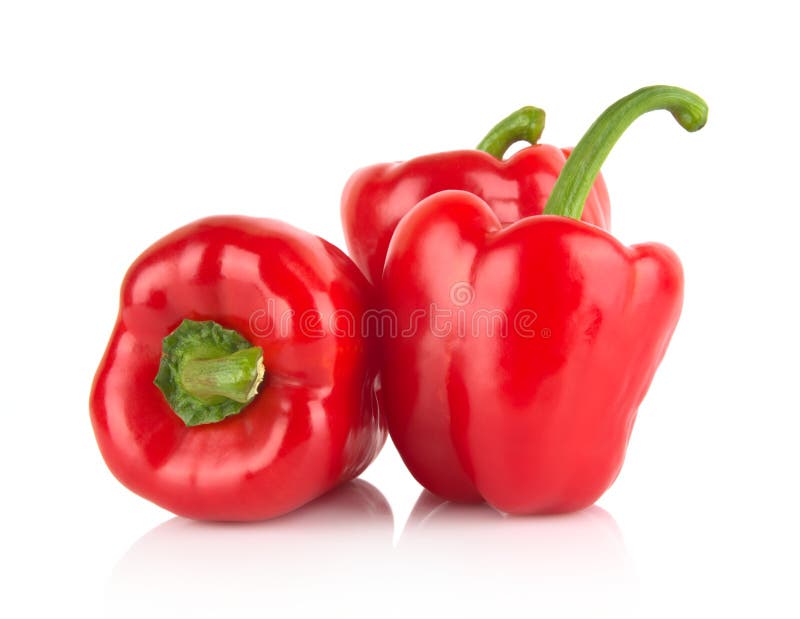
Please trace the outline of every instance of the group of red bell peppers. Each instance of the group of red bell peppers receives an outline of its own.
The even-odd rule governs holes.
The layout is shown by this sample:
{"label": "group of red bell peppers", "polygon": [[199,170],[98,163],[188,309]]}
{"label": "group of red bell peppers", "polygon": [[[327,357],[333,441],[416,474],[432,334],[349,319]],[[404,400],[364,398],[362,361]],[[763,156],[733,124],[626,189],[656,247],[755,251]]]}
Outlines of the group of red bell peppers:
{"label": "group of red bell peppers", "polygon": [[[126,487],[177,514],[198,519],[248,521],[283,515],[360,474],[379,453],[388,431],[411,474],[430,491],[452,501],[483,501],[511,515],[576,511],[593,503],[611,485],[620,470],[636,413],[666,349],[682,308],[683,276],[678,256],[659,243],[625,246],[609,234],[609,201],[599,169],[615,142],[636,117],[653,110],[668,109],[683,128],[693,132],[704,126],[708,109],[700,97],[677,87],[651,86],[636,91],[607,108],[573,150],[538,144],[545,113],[528,106],[495,126],[476,149],[428,155],[402,163],[374,165],[356,172],[343,190],[342,217],[350,258],[327,241],[275,220],[225,216],[207,218],[178,229],[148,248],[131,266],[123,281],[118,318],[92,387],[90,409],[95,436],[109,469]],[[508,147],[523,139],[531,144],[504,160]]]}

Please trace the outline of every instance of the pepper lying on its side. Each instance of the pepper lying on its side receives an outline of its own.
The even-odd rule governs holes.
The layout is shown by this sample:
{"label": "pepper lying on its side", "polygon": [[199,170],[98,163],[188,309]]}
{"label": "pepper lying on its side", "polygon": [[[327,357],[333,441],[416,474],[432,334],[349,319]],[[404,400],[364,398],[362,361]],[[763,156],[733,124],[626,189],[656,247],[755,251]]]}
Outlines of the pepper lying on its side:
{"label": "pepper lying on its side", "polygon": [[247,521],[281,515],[319,496],[336,485],[355,477],[375,458],[386,436],[373,390],[378,361],[370,341],[336,321],[340,318],[358,323],[369,304],[370,287],[357,268],[341,251],[319,238],[274,220],[215,216],[178,229],[149,248],[134,263],[123,282],[119,316],[93,385],[90,403],[92,423],[101,452],[113,474],[130,489],[177,514],[198,519]]}

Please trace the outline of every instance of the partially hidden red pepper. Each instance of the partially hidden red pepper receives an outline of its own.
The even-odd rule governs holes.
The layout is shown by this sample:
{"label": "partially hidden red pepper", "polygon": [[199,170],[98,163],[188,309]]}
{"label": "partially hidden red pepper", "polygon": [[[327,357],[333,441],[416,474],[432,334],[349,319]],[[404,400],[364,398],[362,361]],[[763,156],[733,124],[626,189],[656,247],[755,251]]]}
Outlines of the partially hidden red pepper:
{"label": "partially hidden red pepper", "polygon": [[[544,127],[545,113],[538,108],[527,106],[513,113],[494,127],[474,150],[451,151],[418,157],[405,162],[376,164],[362,169],[352,175],[343,191],[341,209],[345,237],[351,257],[374,284],[380,281],[386,254],[393,231],[402,217],[424,198],[444,190],[463,190],[475,194],[487,203],[504,226],[528,216],[541,214],[554,185],[572,149],[537,143]],[[602,176],[598,174],[588,194],[582,216],[583,220],[608,230],[610,223],[610,212],[608,195]],[[531,143],[504,161],[503,156],[511,145],[520,141]]]}
{"label": "partially hidden red pepper", "polygon": [[350,325],[359,324],[371,301],[370,287],[357,268],[341,251],[319,238],[274,220],[215,216],[178,229],[146,250],[132,265],[122,285],[119,316],[93,385],[90,404],[92,424],[103,456],[114,475],[131,490],[177,514],[198,519],[246,521],[284,514],[359,474],[377,454],[386,436],[374,389],[379,360],[372,344]]}
{"label": "partially hidden red pepper", "polygon": [[576,510],[592,504],[613,482],[621,467],[636,413],[667,347],[682,308],[683,272],[676,254],[660,244],[623,245],[602,228],[578,220],[596,174],[613,144],[636,117],[651,110],[668,109],[686,130],[695,131],[704,125],[708,108],[700,98],[679,88],[661,86],[641,89],[609,107],[584,136],[567,161],[541,215],[524,217],[508,227],[488,202],[474,193],[447,190],[426,198],[408,212],[396,228],[389,247],[381,287],[385,309],[395,316],[401,330],[397,337],[385,337],[382,377],[390,434],[408,468],[420,483],[435,493],[452,500],[484,501],[508,513],[552,513]]}

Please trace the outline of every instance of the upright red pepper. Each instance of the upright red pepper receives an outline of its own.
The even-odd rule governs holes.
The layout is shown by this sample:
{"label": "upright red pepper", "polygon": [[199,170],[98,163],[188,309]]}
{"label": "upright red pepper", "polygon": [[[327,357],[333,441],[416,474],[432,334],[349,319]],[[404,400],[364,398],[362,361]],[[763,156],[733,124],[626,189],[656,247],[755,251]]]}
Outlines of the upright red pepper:
{"label": "upright red pepper", "polygon": [[146,250],[131,267],[122,285],[120,312],[106,352],[95,377],[90,404],[92,421],[99,447],[111,471],[128,488],[177,514],[198,519],[253,520],[284,514],[360,473],[377,454],[386,436],[373,390],[378,363],[375,350],[358,328],[370,303],[370,288],[354,264],[343,253],[325,241],[277,221],[239,217],[218,217],[201,220],[175,231]]}
{"label": "upright red pepper", "polygon": [[609,107],[578,144],[564,166],[541,215],[526,217],[507,227],[490,204],[474,193],[447,190],[426,198],[406,214],[391,239],[382,280],[383,305],[399,320],[400,335],[385,338],[382,380],[391,436],[410,471],[426,488],[448,499],[470,501],[483,499],[502,511],[513,513],[544,513],[572,511],[590,505],[611,485],[620,470],[635,416],[677,323],[682,303],[684,276],[675,253],[658,243],[626,247],[602,229],[578,220],[601,164],[617,139],[636,117],[651,110],[669,109],[684,128],[692,132],[704,126],[707,109],[702,99],[681,89],[662,86],[641,89]]}
{"label": "upright red pepper", "polygon": [[[537,143],[544,127],[545,113],[538,108],[524,107],[497,124],[481,142],[476,150],[462,150],[427,155],[404,162],[379,164],[361,169],[351,176],[343,192],[342,201],[342,219],[347,245],[353,259],[373,283],[380,281],[386,254],[393,231],[403,216],[424,198],[440,191],[454,189],[469,191],[485,201],[504,226],[527,216],[540,215],[571,150]],[[583,219],[608,230],[610,214],[607,189],[599,173],[586,199]],[[501,159],[510,146],[519,140],[532,143],[506,160]]]}

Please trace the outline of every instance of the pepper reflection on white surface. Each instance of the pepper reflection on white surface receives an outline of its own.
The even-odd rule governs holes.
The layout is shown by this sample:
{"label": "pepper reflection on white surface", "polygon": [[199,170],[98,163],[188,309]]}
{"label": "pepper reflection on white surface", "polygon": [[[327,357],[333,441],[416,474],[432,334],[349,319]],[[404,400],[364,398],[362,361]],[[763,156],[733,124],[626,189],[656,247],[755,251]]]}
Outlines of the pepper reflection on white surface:
{"label": "pepper reflection on white surface", "polygon": [[551,616],[573,615],[621,617],[635,611],[637,592],[635,573],[618,526],[610,514],[596,505],[570,514],[551,516],[505,516],[485,504],[468,505],[446,502],[423,490],[413,510],[396,549],[398,577],[409,591],[426,589],[437,594],[424,597],[424,604],[418,607],[413,597],[403,601],[403,615],[447,616],[454,603],[467,605],[475,616],[492,617],[501,612],[541,611]]}
{"label": "pepper reflection on white surface", "polygon": [[392,552],[393,517],[389,504],[378,490],[364,480],[353,480],[298,510],[282,517],[260,523],[206,523],[175,517],[152,529],[133,545],[114,568],[106,591],[106,610],[110,617],[190,616],[196,619],[200,617],[253,616],[263,617],[278,609],[302,614],[319,608],[352,609],[352,616],[367,616],[380,602],[380,591],[372,591],[363,584],[375,576],[375,564],[386,564]]}
{"label": "pepper reflection on white surface", "polygon": [[202,523],[175,517],[165,522],[138,539],[113,570],[106,597],[107,612],[113,617],[169,616],[218,617],[236,612],[257,617],[276,610],[340,617],[443,617],[466,604],[474,615],[489,617],[500,611],[545,610],[556,615],[587,610],[594,616],[623,616],[633,609],[636,587],[632,566],[614,518],[597,506],[569,515],[545,517],[506,517],[485,505],[463,505],[446,502],[423,490],[396,545],[392,546],[393,516],[388,502],[374,486],[357,479],[287,516],[256,524]]}

